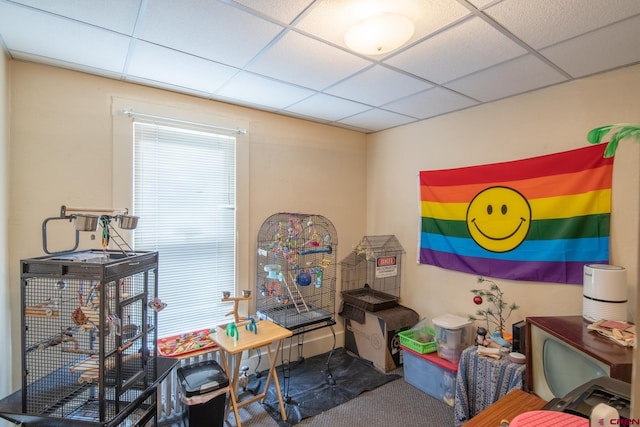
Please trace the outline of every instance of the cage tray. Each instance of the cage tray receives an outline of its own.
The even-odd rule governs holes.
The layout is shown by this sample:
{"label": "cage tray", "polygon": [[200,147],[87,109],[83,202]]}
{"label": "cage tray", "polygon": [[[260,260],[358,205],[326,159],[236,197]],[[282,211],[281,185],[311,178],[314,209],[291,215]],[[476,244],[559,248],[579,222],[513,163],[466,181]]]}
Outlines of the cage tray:
{"label": "cage tray", "polygon": [[342,297],[344,302],[364,309],[371,312],[392,308],[398,305],[398,297],[379,291],[369,288],[359,288],[361,289],[348,290],[342,291]]}
{"label": "cage tray", "polygon": [[291,330],[311,325],[332,319],[332,314],[322,309],[310,306],[308,310],[298,312],[294,304],[289,304],[258,310],[257,312],[258,318],[269,320],[283,327]]}
{"label": "cage tray", "polygon": [[[105,423],[100,421],[99,401],[88,401],[85,405],[81,406],[70,414],[66,416],[67,419],[97,423],[99,422],[103,425]],[[138,422],[145,416],[150,407],[149,404],[145,403],[137,407],[122,423],[118,424],[118,427],[128,427],[139,426]],[[114,401],[104,400],[107,407],[107,413],[112,414],[118,414],[118,407]],[[127,405],[131,402],[123,402],[119,402],[119,405]]]}

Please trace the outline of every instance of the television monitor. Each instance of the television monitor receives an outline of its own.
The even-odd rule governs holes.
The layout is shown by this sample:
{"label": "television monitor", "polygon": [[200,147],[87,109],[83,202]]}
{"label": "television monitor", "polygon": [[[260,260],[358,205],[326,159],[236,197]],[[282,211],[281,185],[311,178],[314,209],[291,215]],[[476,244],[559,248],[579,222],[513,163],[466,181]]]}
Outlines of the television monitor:
{"label": "television monitor", "polygon": [[630,382],[633,356],[633,350],[614,343],[587,329],[588,323],[580,316],[560,316],[558,317],[532,317],[526,319],[527,389],[547,401],[564,396],[571,391],[593,379],[601,377],[610,377]]}

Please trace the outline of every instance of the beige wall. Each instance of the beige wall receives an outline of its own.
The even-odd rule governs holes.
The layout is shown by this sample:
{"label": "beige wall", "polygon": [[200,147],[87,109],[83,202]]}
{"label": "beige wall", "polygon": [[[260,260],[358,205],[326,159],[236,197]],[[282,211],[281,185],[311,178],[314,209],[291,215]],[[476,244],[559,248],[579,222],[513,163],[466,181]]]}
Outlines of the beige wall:
{"label": "beige wall", "polygon": [[[611,123],[636,121],[640,110],[640,89],[637,83],[640,70],[637,66],[512,98],[372,135],[368,138],[367,167],[369,171],[367,182],[367,233],[395,233],[408,250],[402,297],[424,316],[433,317],[446,312],[468,314],[475,311],[469,290],[477,285],[475,276],[417,264],[419,221],[417,185],[419,171],[465,166],[527,158],[587,146],[586,134],[593,127]],[[628,268],[629,291],[634,299],[638,273],[637,259],[638,247],[638,165],[640,144],[623,143],[615,157],[614,170],[611,245],[611,262]],[[535,315],[582,314],[582,286],[500,281],[508,299],[521,305],[513,320]]]}
{"label": "beige wall", "polygon": [[[9,174],[9,162],[8,158],[9,140],[9,104],[10,100],[9,89],[9,79],[8,60],[4,53],[0,53],[0,184],[0,212],[2,212],[0,223],[0,331],[11,331],[11,319],[10,302],[11,287],[8,270],[8,196],[9,186],[8,182]],[[0,363],[0,396],[4,396],[12,390],[11,383],[11,376],[12,368],[11,363]],[[6,361],[11,360],[12,348],[12,340],[6,340],[5,345],[0,347],[0,360]]]}
{"label": "beige wall", "polygon": [[[238,197],[239,241],[238,277],[240,289],[254,286],[255,241],[258,229],[267,217],[276,212],[298,212],[324,215],[332,221],[338,232],[338,260],[351,251],[350,243],[364,235],[366,214],[365,185],[366,175],[365,134],[336,128],[122,82],[19,61],[11,61],[9,65],[12,73],[11,86],[14,94],[12,101],[10,174],[12,183],[8,213],[11,225],[9,262],[12,316],[14,325],[19,325],[19,259],[43,255],[41,232],[42,220],[59,215],[61,205],[96,207],[123,207],[113,201],[122,202],[123,177],[129,173],[126,165],[112,160],[121,154],[116,145],[122,140],[122,122],[128,118],[117,114],[116,103],[132,105],[136,111],[146,107],[156,112],[181,112],[182,118],[218,117],[224,123],[244,124],[250,133],[239,141],[238,187],[242,193]],[[333,338],[327,329],[310,335],[305,354],[330,350]],[[21,345],[18,326],[13,326],[11,340],[15,349]],[[13,366],[20,367],[19,351],[13,353]],[[14,370],[14,388],[19,387],[19,368]],[[82,240],[81,246],[95,247]]]}
{"label": "beige wall", "polygon": [[[367,234],[395,234],[407,250],[401,301],[418,311],[421,316],[431,318],[444,313],[454,313],[464,316],[475,313],[470,290],[478,285],[475,276],[417,264],[418,235],[419,231],[418,171],[465,166],[527,158],[587,146],[586,135],[589,130],[600,125],[624,122],[637,123],[640,116],[640,66],[635,66],[535,92],[371,135],[367,143]],[[611,262],[628,268],[629,314],[631,320],[636,320],[636,308],[638,273],[639,174],[640,144],[625,141],[620,147],[615,158],[612,201]],[[509,319],[515,322],[527,316],[564,315],[582,314],[582,286],[497,280],[509,302],[516,302],[522,307]]]}

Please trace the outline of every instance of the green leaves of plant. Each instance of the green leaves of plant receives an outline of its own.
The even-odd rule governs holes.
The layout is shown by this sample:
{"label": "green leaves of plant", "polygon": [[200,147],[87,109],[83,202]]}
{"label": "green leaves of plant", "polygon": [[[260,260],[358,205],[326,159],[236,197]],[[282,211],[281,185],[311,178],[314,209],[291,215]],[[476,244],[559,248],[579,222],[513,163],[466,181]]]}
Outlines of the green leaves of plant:
{"label": "green leaves of plant", "polygon": [[605,149],[604,157],[606,158],[613,157],[618,147],[620,141],[629,138],[634,138],[640,142],[640,125],[625,123],[620,123],[618,124],[608,125],[595,128],[588,132],[587,137],[587,141],[592,144],[601,143],[603,140],[610,132],[615,130]]}
{"label": "green leaves of plant", "polygon": [[507,321],[513,310],[517,310],[519,306],[513,302],[510,306],[503,299],[504,295],[500,288],[496,283],[481,276],[477,276],[477,283],[489,283],[489,289],[472,289],[471,291],[474,295],[482,297],[494,306],[482,309],[478,309],[474,315],[469,315],[468,320],[475,321],[479,320],[487,322],[487,331],[492,323],[501,334],[504,331]]}

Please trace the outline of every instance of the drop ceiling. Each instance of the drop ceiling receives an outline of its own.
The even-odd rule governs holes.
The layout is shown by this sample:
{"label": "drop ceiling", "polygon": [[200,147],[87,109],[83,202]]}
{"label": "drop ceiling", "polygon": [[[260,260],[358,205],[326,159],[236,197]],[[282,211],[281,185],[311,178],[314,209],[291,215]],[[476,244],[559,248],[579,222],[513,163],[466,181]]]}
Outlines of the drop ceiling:
{"label": "drop ceiling", "polygon": [[[0,42],[9,58],[40,63],[164,89],[370,133],[407,124],[640,62],[640,1],[636,0],[184,0],[0,0]],[[377,10],[406,14],[415,24],[415,33],[405,46],[383,55],[367,56],[349,51],[343,37],[350,25]]]}

